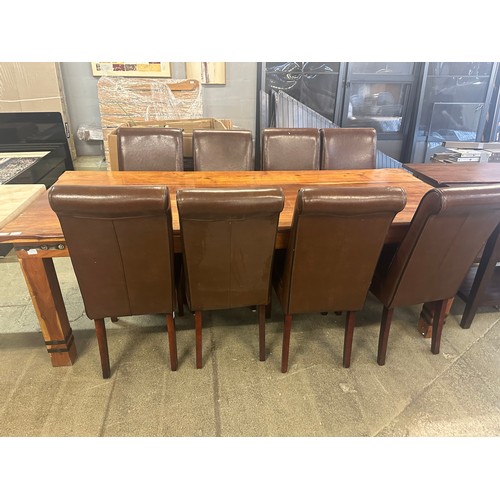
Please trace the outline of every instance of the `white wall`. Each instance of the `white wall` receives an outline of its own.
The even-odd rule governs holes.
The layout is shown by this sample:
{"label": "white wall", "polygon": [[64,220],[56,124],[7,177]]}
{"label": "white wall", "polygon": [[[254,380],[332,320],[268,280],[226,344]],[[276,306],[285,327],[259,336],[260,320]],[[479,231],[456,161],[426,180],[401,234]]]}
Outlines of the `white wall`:
{"label": "white wall", "polygon": [[[228,62],[226,66],[226,85],[203,85],[203,113],[205,117],[223,118],[231,119],[235,127],[251,130],[255,138],[256,108],[257,62]],[[97,93],[97,84],[98,78],[92,75],[90,62],[62,62],[61,66],[64,88],[72,131],[75,141],[75,147],[79,156],[103,154],[102,146],[99,141],[80,141],[75,134],[79,126],[90,124],[100,126],[100,117]],[[172,77],[178,79],[185,78],[184,62],[173,62],[172,67]]]}

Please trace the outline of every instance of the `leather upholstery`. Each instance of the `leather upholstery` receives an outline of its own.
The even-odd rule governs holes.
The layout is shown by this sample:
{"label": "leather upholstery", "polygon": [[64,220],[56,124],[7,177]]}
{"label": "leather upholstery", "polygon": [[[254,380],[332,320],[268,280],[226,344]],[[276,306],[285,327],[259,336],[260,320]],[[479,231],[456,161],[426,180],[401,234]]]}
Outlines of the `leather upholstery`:
{"label": "leather upholstery", "polygon": [[186,189],[177,191],[176,195],[183,245],[184,263],[187,297],[191,310],[200,311],[268,304],[270,299],[270,283],[272,262],[279,215],[284,205],[284,195],[282,189],[270,188],[256,189]]}
{"label": "leather upholstery", "polygon": [[376,131],[372,128],[329,128],[325,129],[321,129],[322,145],[321,164],[321,169],[366,169],[375,168],[376,164]]}
{"label": "leather upholstery", "polygon": [[387,308],[444,300],[454,297],[469,268],[490,235],[500,221],[500,188],[494,185],[484,186],[450,187],[432,189],[422,199],[405,237],[392,256],[385,255],[377,267],[371,290]]}
{"label": "leather upholstery", "polygon": [[120,127],[117,131],[118,157],[118,164],[119,170],[147,171],[179,171],[183,170],[183,143],[182,130],[178,129],[157,127]]}
{"label": "leather upholstery", "polygon": [[318,170],[320,166],[321,144],[320,133],[319,129],[313,128],[269,128],[262,131],[262,170]]}
{"label": "leather upholstery", "polygon": [[331,311],[354,311],[362,309],[386,234],[396,213],[403,209],[406,203],[406,194],[403,189],[390,187],[372,188],[337,186],[300,188],[297,196],[288,246],[282,265],[277,265],[273,282],[285,314]]}
{"label": "leather upholstery", "polygon": [[254,170],[253,159],[253,152],[252,133],[247,130],[221,130],[199,129],[193,131],[193,155],[194,169],[200,171],[212,171],[216,170],[229,171]]}
{"label": "leather upholstery", "polygon": [[54,185],[49,192],[49,202],[59,219],[63,230],[88,317],[94,319],[156,313],[173,313],[175,293],[174,286],[173,242],[169,192],[167,186],[86,186]]}

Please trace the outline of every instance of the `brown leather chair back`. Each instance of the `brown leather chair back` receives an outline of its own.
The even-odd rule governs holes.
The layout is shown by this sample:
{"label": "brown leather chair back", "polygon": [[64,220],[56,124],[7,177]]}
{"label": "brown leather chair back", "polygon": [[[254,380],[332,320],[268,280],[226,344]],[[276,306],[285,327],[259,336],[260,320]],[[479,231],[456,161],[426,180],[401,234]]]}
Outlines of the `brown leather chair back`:
{"label": "brown leather chair back", "polygon": [[297,196],[288,246],[283,271],[276,272],[280,277],[277,289],[285,314],[327,311],[354,311],[362,309],[379,255],[388,230],[395,215],[405,207],[406,195],[403,189],[388,187],[372,188],[333,186],[300,188]]}
{"label": "brown leather chair back", "polygon": [[311,128],[269,128],[262,131],[262,170],[318,170],[320,166],[321,142],[319,129]]}
{"label": "brown leather chair back", "polygon": [[149,171],[183,171],[183,138],[181,129],[154,127],[120,127],[117,131],[118,159],[118,170]]}
{"label": "brown leather chair back", "polygon": [[169,192],[167,186],[88,186],[56,185],[49,190],[49,203],[59,218],[88,317],[94,319],[134,315],[173,312],[175,295],[174,283],[172,225]]}
{"label": "brown leather chair back", "polygon": [[432,189],[422,199],[405,237],[396,251],[383,275],[374,280],[372,290],[385,306],[389,308],[448,299],[454,297],[469,268],[500,220],[500,188],[494,185],[484,186],[453,187]]}
{"label": "brown leather chair back", "polygon": [[321,169],[368,169],[375,168],[376,164],[376,131],[372,128],[328,128],[326,129],[321,129],[322,143]]}
{"label": "brown leather chair back", "polygon": [[254,170],[253,157],[253,152],[252,133],[247,130],[221,130],[199,129],[193,131],[193,156],[194,170],[203,171],[229,171]]}
{"label": "brown leather chair back", "polygon": [[176,191],[177,202],[183,246],[184,263],[187,285],[187,296],[191,309],[196,311],[220,309],[267,304],[270,299],[270,277],[279,215],[284,205],[284,195],[282,189],[270,188],[255,189],[187,189]]}

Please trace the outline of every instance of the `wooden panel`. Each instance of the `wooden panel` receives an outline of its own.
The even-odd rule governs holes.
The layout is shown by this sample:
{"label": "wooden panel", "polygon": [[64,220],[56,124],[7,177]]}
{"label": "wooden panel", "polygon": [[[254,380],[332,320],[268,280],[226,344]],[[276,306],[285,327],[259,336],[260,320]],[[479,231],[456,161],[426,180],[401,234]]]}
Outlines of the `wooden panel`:
{"label": "wooden panel", "polygon": [[440,186],[448,184],[467,184],[500,183],[500,163],[484,163],[475,162],[464,164],[407,164],[403,165],[417,177],[433,186]]}
{"label": "wooden panel", "polygon": [[0,185],[0,194],[1,198],[0,209],[0,228],[1,228],[16,217],[25,210],[26,207],[45,191],[45,186],[38,184],[20,184],[18,185]]}

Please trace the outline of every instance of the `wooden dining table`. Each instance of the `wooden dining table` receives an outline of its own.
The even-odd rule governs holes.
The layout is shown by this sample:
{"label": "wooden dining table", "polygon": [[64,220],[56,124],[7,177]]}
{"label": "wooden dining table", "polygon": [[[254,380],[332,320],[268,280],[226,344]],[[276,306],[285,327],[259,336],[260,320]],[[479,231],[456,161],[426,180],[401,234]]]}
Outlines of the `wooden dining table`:
{"label": "wooden dining table", "polygon": [[404,164],[404,168],[408,170],[416,177],[434,187],[461,184],[477,184],[500,183],[500,163],[471,162],[457,163],[437,163]]}
{"label": "wooden dining table", "polygon": [[[177,190],[184,188],[224,187],[229,188],[281,187],[285,195],[285,204],[279,220],[276,248],[286,248],[297,192],[300,187],[319,185],[343,185],[364,187],[387,186],[400,186],[406,191],[407,199],[406,207],[395,218],[387,234],[386,243],[397,243],[403,238],[420,200],[431,187],[402,169],[372,169],[366,170],[284,171],[198,172],[66,171],[54,185],[168,185],[171,198],[174,239],[174,251],[182,252],[177,209],[175,200]],[[54,258],[70,256],[57,216],[51,209],[46,192],[34,200],[24,211],[2,229],[1,242],[13,244],[26,281],[47,349],[53,366],[65,366],[73,364],[77,357],[77,351],[53,261]]]}

